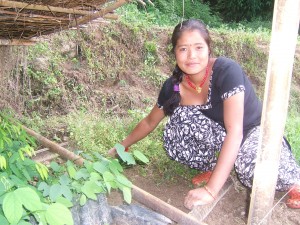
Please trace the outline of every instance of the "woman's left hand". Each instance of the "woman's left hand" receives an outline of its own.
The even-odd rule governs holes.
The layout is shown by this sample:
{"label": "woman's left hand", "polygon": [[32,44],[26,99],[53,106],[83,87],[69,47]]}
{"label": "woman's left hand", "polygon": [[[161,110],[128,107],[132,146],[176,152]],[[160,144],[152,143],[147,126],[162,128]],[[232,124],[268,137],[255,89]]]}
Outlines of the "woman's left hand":
{"label": "woman's left hand", "polygon": [[206,188],[198,188],[196,189],[190,190],[185,198],[184,202],[184,206],[189,209],[191,210],[194,206],[201,205],[209,204],[210,203],[214,201],[214,198],[204,189]]}

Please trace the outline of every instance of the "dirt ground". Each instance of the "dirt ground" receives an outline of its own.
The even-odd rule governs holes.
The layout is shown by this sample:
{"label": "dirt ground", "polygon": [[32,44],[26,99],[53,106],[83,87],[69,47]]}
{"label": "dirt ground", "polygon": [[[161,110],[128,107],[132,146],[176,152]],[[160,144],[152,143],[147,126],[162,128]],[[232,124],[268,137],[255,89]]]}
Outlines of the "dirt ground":
{"label": "dirt ground", "polygon": [[[249,190],[242,186],[233,176],[234,184],[218,203],[206,218],[202,222],[211,225],[242,225],[247,224],[247,218],[249,203],[250,203]],[[146,191],[162,200],[186,213],[190,212],[183,205],[183,201],[186,194],[192,187],[191,182],[181,177],[178,178],[176,182],[162,182],[158,183],[153,177],[149,176],[145,177],[140,175],[137,168],[131,168],[125,170],[125,175],[132,181],[134,185]],[[270,224],[275,225],[300,225],[300,210],[291,209],[286,207],[285,202],[286,198],[285,193],[277,192],[276,191],[274,203],[275,206],[272,212]],[[112,192],[108,197],[108,201],[110,205],[118,205],[123,204],[122,195],[117,192]],[[133,203],[137,203],[136,202],[133,198]]]}

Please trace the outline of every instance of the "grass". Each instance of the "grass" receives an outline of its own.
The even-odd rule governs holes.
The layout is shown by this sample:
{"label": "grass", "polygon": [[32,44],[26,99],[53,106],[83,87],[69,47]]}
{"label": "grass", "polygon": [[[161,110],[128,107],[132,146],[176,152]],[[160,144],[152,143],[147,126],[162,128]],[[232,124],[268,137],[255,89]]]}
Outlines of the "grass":
{"label": "grass", "polygon": [[[145,111],[137,110],[129,111],[128,116],[122,118],[109,115],[104,112],[97,112],[90,114],[80,112],[69,115],[66,120],[67,122],[70,134],[71,140],[75,142],[78,148],[78,150],[86,152],[97,152],[108,158],[107,151],[126,137],[139,121],[148,113],[150,109],[143,110]],[[131,147],[131,150],[138,150],[142,152],[150,159],[150,163],[147,165],[141,165],[140,168],[141,175],[146,176],[149,174],[154,174],[157,179],[157,183],[166,179],[170,180],[175,179],[174,174],[184,177],[191,178],[197,171],[190,169],[185,166],[171,160],[167,156],[163,147],[162,136],[164,122],[162,122],[152,133],[142,140]]]}

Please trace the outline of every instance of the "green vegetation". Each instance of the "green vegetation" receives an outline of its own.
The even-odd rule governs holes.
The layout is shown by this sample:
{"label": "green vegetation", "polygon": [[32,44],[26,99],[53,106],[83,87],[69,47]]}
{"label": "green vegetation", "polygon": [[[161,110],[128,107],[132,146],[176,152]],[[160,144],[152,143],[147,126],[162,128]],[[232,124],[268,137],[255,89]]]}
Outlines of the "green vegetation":
{"label": "green vegetation", "polygon": [[[83,166],[76,166],[72,161],[67,161],[64,165],[60,165],[54,161],[52,161],[49,168],[41,163],[36,162],[31,159],[34,153],[35,142],[20,126],[12,124],[12,118],[2,115],[0,117],[0,194],[1,198],[0,223],[4,225],[13,224],[30,224],[30,217],[34,217],[36,221],[41,224],[57,225],[61,224],[72,225],[73,221],[70,209],[75,204],[84,205],[88,199],[97,200],[97,194],[102,193],[110,193],[111,189],[118,189],[122,191],[124,199],[127,203],[131,203],[131,191],[132,183],[122,174],[123,168],[117,159],[108,160],[96,152],[90,154],[86,153],[81,153],[86,159]],[[126,164],[135,164],[135,159],[147,164],[148,160],[140,151],[135,151],[132,157],[131,153],[126,153],[123,146],[117,146],[118,153]]]}
{"label": "green vegetation", "polygon": [[[148,114],[150,109],[144,110],[134,110],[128,112],[128,117],[122,119],[118,117],[112,116],[103,112],[99,112],[91,114],[77,113],[70,115],[67,120],[70,131],[71,137],[77,143],[79,148],[86,152],[98,152],[103,155],[107,154],[107,151],[126,136],[142,118]],[[134,145],[130,149],[131,152],[139,151],[143,153],[146,157],[150,159],[150,163],[147,165],[140,165],[140,170],[142,175],[148,174],[155,170],[154,175],[157,179],[157,182],[161,182],[165,179],[177,179],[172,175],[176,174],[180,176],[188,176],[192,177],[197,171],[189,169],[185,166],[170,160],[163,149],[162,134],[164,126],[164,122],[162,122],[152,133],[142,140]]]}

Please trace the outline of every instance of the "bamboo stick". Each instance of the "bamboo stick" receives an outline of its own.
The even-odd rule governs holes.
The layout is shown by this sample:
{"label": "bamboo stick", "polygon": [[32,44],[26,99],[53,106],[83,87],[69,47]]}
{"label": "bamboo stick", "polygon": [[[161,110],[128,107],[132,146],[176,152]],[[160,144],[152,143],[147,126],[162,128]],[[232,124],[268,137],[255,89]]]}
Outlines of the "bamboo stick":
{"label": "bamboo stick", "polygon": [[85,15],[89,15],[93,13],[94,12],[89,11],[79,10],[75,9],[58,7],[41,5],[25,3],[15,1],[1,0],[0,1],[0,6],[4,6],[14,8],[28,9],[42,11],[48,11],[72,14]]}
{"label": "bamboo stick", "polygon": [[248,221],[247,225],[252,225],[256,224],[265,225],[270,224],[269,221],[271,217],[275,191],[278,175],[278,170],[285,123],[287,115],[289,94],[291,83],[292,71],[297,40],[297,32],[299,24],[300,8],[300,1],[288,0],[276,0],[275,3],[269,56],[263,107],[261,122],[261,132],[259,142],[260,143],[257,155],[257,160],[255,170]]}
{"label": "bamboo stick", "polygon": [[[162,214],[181,225],[206,225],[199,221],[194,217],[180,210],[173,206],[172,206],[158,198],[147,192],[134,185],[132,187],[133,198],[139,202],[152,209]],[[74,161],[75,164],[79,165],[83,165],[85,159],[69,151],[56,143],[51,141],[45,137],[24,126],[22,126],[27,133],[32,136],[36,138],[40,143],[46,147],[51,151],[58,154],[65,159]]]}
{"label": "bamboo stick", "polygon": [[63,159],[70,160],[79,165],[83,165],[84,159],[81,157],[68,150],[54,142],[28,128],[24,126],[21,127],[30,135],[34,137],[43,145],[48,148],[52,152],[59,154]]}
{"label": "bamboo stick", "polygon": [[[0,8],[0,13],[3,14],[18,16],[22,16],[22,18],[27,17],[32,18],[45,19],[49,19],[59,21],[70,21],[70,19],[66,17],[58,17],[48,16],[33,14],[20,13],[4,10],[1,10]],[[15,19],[15,18],[16,17],[12,18]]]}
{"label": "bamboo stick", "polygon": [[24,39],[0,39],[0,47],[1,45],[8,46],[31,46],[35,44],[37,42],[33,41]]}
{"label": "bamboo stick", "polygon": [[95,13],[87,15],[82,18],[78,19],[76,23],[76,21],[74,21],[68,26],[70,27],[74,27],[88,22],[92,20],[96,19],[100,17],[102,17],[107,14],[114,11],[116,9],[129,2],[129,0],[119,0],[119,1],[112,4],[106,8],[102,9],[99,11]]}

